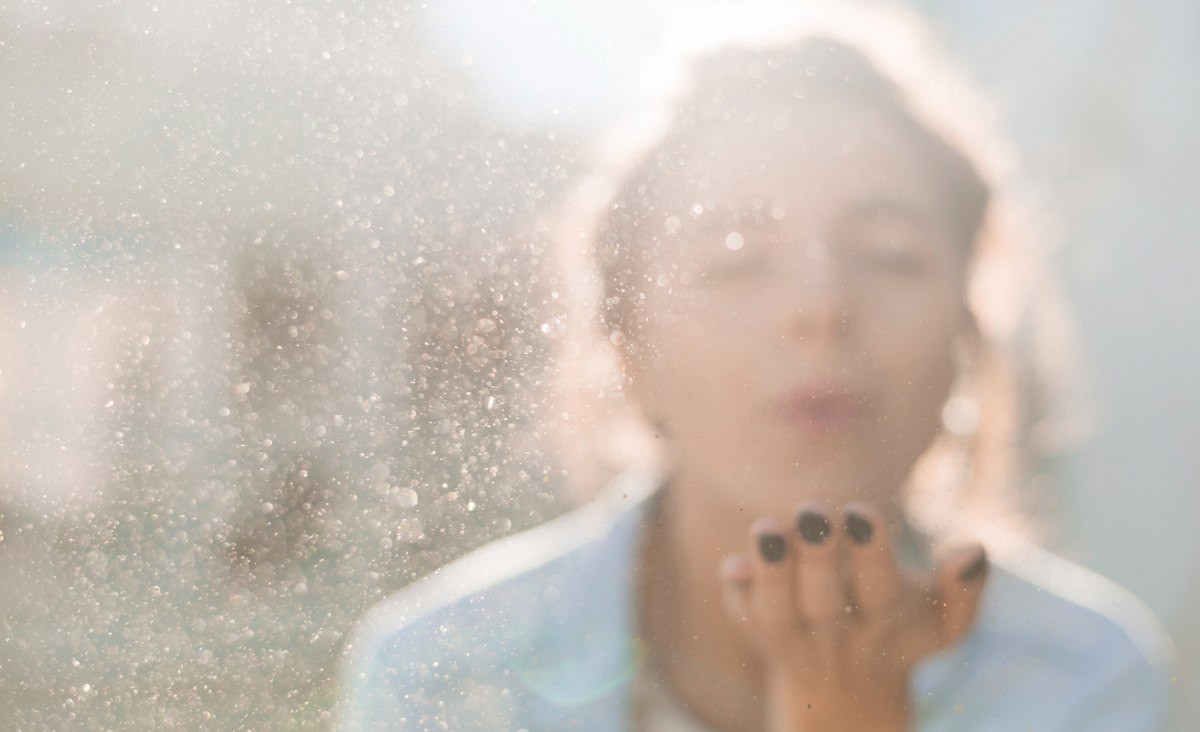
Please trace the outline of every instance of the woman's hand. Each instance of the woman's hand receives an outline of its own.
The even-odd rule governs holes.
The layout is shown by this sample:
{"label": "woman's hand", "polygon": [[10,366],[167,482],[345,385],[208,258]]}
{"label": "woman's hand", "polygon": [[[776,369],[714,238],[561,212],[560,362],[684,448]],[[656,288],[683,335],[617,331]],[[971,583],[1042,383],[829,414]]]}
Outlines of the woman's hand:
{"label": "woman's hand", "polygon": [[938,565],[932,577],[917,576],[899,567],[884,523],[876,512],[863,504],[851,504],[837,517],[810,506],[799,510],[792,531],[775,518],[763,518],[752,526],[748,554],[729,557],[721,567],[726,611],[765,663],[769,732],[880,732],[910,728],[910,679],[916,663],[963,638],[973,622],[986,575],[987,560],[979,545],[958,549]]}

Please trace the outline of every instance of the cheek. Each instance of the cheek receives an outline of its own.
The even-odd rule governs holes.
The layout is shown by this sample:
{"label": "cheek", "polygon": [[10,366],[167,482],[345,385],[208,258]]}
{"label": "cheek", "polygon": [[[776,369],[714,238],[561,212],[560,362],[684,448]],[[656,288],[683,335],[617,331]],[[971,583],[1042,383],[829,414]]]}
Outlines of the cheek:
{"label": "cheek", "polygon": [[744,335],[711,320],[692,317],[681,317],[657,323],[645,331],[646,341],[650,346],[645,374],[651,397],[656,404],[659,414],[678,424],[687,423],[696,415],[719,416],[735,410],[747,394],[750,384],[742,359],[752,350],[743,341]]}
{"label": "cheek", "polygon": [[867,350],[874,355],[876,378],[882,392],[880,396],[888,413],[888,419],[926,440],[932,439],[940,424],[941,408],[950,391],[957,372],[956,345],[964,324],[964,319],[952,293],[942,293],[939,297],[930,296],[906,303],[891,302],[891,307],[879,311],[865,337],[872,341]]}
{"label": "cheek", "polygon": [[712,311],[713,302],[680,301],[678,293],[674,298],[664,297],[660,303],[651,303],[655,315],[642,331],[648,357],[640,373],[644,380],[639,396],[649,418],[663,420],[672,438],[670,448],[688,464],[702,464],[714,472],[749,458],[754,451],[748,428],[755,420],[755,405],[761,401],[755,390],[762,369],[755,363],[762,358],[761,334],[753,328],[746,308],[721,309],[721,316]]}

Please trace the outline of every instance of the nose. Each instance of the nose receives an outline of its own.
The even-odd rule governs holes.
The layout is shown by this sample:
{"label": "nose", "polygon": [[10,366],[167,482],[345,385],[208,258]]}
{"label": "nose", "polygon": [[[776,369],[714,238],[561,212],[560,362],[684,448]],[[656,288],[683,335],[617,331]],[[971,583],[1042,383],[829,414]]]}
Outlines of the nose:
{"label": "nose", "polygon": [[805,247],[798,247],[798,261],[791,262],[782,279],[784,298],[780,313],[785,320],[783,330],[789,337],[809,339],[820,338],[835,340],[843,338],[849,333],[851,326],[849,294],[842,266],[827,243],[819,239],[811,239]]}

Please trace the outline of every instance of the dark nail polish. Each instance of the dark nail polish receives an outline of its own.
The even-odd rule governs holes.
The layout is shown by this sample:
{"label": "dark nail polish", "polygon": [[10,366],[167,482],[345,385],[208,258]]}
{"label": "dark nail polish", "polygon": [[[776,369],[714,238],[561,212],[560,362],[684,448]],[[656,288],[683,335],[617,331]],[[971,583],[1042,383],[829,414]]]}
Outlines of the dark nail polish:
{"label": "dark nail polish", "polygon": [[760,535],[758,540],[759,550],[763,558],[769,563],[776,563],[782,560],[786,553],[786,543],[784,537],[773,533],[765,533]]}
{"label": "dark nail polish", "polygon": [[874,536],[874,528],[870,520],[861,514],[854,512],[848,512],[845,518],[845,529],[847,533],[856,544],[863,545],[868,544]]}
{"label": "dark nail polish", "polygon": [[828,520],[815,512],[803,511],[797,519],[797,529],[801,536],[808,542],[815,545],[824,542],[829,536],[831,532],[831,527]]}
{"label": "dark nail polish", "polygon": [[980,551],[980,555],[961,571],[959,576],[961,581],[966,582],[971,582],[982,577],[986,572],[988,564],[986,554]]}

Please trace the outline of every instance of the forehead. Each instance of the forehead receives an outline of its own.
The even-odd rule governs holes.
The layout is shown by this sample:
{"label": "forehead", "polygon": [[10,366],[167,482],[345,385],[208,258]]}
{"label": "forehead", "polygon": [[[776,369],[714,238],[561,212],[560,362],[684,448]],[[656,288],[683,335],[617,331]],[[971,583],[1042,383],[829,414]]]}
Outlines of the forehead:
{"label": "forehead", "polygon": [[724,210],[736,213],[766,206],[789,221],[813,223],[876,203],[934,220],[946,220],[948,203],[929,158],[911,132],[881,108],[850,99],[811,100],[803,105],[769,104],[755,110],[730,110],[726,118],[692,125],[662,150],[649,174],[659,209],[691,213],[700,209],[717,214]]}

